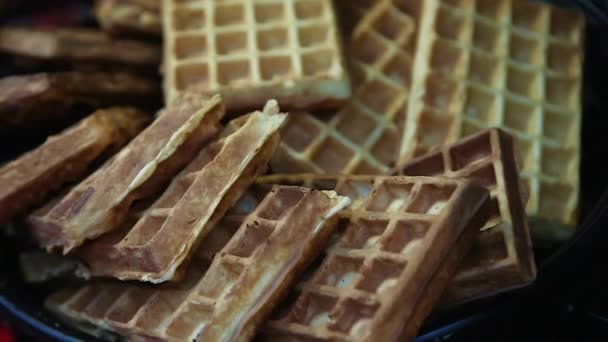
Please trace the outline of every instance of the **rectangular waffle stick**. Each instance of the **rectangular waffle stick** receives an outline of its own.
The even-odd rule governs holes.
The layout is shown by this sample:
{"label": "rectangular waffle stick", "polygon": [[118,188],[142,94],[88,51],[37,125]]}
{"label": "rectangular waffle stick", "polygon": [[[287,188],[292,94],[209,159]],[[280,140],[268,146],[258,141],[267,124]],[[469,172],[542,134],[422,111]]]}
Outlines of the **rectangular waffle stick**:
{"label": "rectangular waffle stick", "polygon": [[[440,151],[422,156],[394,169],[391,173],[410,176],[441,176],[466,178],[476,181],[486,187],[491,192],[490,218],[478,236],[471,250],[463,260],[441,299],[439,306],[446,307],[527,285],[535,279],[536,269],[525,212],[525,206],[519,180],[519,170],[516,164],[515,142],[512,136],[498,128],[479,133],[447,146]],[[320,189],[333,189],[344,195],[336,186],[349,179],[355,181],[366,177],[359,178],[351,176],[323,176],[308,174],[299,175],[272,175],[260,178],[258,182],[263,183],[297,185]],[[358,200],[354,198],[355,207]]]}
{"label": "rectangular waffle stick", "polygon": [[456,269],[458,263],[472,245],[479,230],[488,220],[489,193],[486,189],[468,180],[433,177],[413,177],[355,176],[351,178],[340,179],[335,187],[338,193],[347,194],[354,201],[347,215],[343,215],[345,228],[333,246],[327,250],[321,265],[310,270],[311,278],[302,282],[292,299],[263,330],[263,339],[269,341],[298,340],[381,341],[411,341]]}
{"label": "rectangular waffle stick", "polygon": [[143,36],[158,37],[162,36],[162,22],[160,5],[160,0],[97,0],[95,8],[95,14],[98,22],[102,29],[113,35]]}
{"label": "rectangular waffle stick", "polygon": [[405,117],[405,112],[409,96],[417,29],[417,23],[408,4],[399,0],[383,0],[377,2],[361,20],[347,43],[350,58],[351,74],[355,90],[353,96],[340,111],[332,115],[316,116],[306,113],[299,113],[291,117],[286,125],[284,137],[271,164],[273,171],[277,173],[386,174],[396,163]]}
{"label": "rectangular waffle stick", "polygon": [[125,219],[131,205],[135,200],[148,198],[161,189],[170,178],[183,166],[191,160],[196,152],[218,132],[217,124],[225,112],[219,95],[209,98],[193,94],[189,94],[171,105],[149,126],[116,155],[62,198],[47,205],[31,215],[28,220],[31,227],[31,232],[40,245],[48,250],[61,246],[65,254],[86,240],[95,238],[102,234],[118,228]]}
{"label": "rectangular waffle stick", "polygon": [[0,223],[4,223],[16,216],[24,213],[27,209],[39,204],[50,194],[70,182],[77,181],[88,172],[93,163],[111,155],[134,137],[148,123],[148,115],[129,107],[116,107],[104,110],[99,110],[59,134],[49,137],[45,143],[0,168]]}
{"label": "rectangular waffle stick", "polygon": [[295,187],[277,186],[273,187],[253,186],[236,204],[204,240],[196,255],[195,262],[190,265],[186,282],[149,287],[143,284],[115,283],[95,281],[77,290],[65,289],[47,298],[47,307],[69,319],[109,328],[125,336],[172,341],[189,340],[246,340],[252,337],[256,329],[305,265],[312,260],[331,235],[336,221],[333,217],[347,204],[349,200],[332,192],[323,192]]}
{"label": "rectangular waffle stick", "polygon": [[162,53],[160,46],[156,44],[133,40],[113,38],[101,31],[81,28],[66,28],[50,30],[43,30],[30,28],[0,27],[0,51],[21,58],[29,58],[35,61],[52,62],[57,62],[61,64],[83,63],[88,64],[103,64],[127,66],[132,69],[134,67],[141,67],[154,70],[160,65]]}
{"label": "rectangular waffle stick", "polygon": [[56,120],[66,115],[69,110],[77,105],[86,105],[94,107],[101,107],[126,104],[148,104],[160,94],[160,89],[154,80],[128,73],[86,72],[73,72],[43,73],[29,75],[11,76],[0,79],[0,127],[6,128],[30,126]]}
{"label": "rectangular waffle stick", "polygon": [[417,1],[421,7],[424,2],[424,18],[418,43],[412,93],[418,95],[409,105],[401,154],[404,161],[414,156],[418,156],[464,136],[498,126],[514,135],[523,160],[522,176],[530,189],[530,199],[527,204],[527,213],[536,219],[553,222],[549,225],[531,224],[532,236],[549,239],[560,239],[570,235],[576,222],[579,182],[581,100],[584,18],[579,14],[536,2],[521,0],[484,0],[457,2],[445,0]]}
{"label": "rectangular waffle stick", "polygon": [[351,94],[350,84],[343,58],[336,19],[331,0],[284,0],[270,1],[238,0],[227,2],[208,0],[194,0],[186,2],[175,0],[162,0],[163,8],[164,59],[165,75],[164,84],[165,98],[168,102],[185,89],[206,93],[221,93],[229,110],[240,110],[262,106],[268,98],[274,98],[287,108],[335,108],[343,103]]}
{"label": "rectangular waffle stick", "polygon": [[198,244],[213,228],[218,221],[259,175],[263,174],[280,138],[279,131],[285,119],[286,114],[280,114],[276,101],[269,101],[263,112],[256,112],[250,115],[247,121],[233,133],[222,139],[207,146],[172,182],[165,192],[143,214],[135,224],[128,224],[124,227],[82,247],[77,253],[85,262],[93,276],[107,276],[116,277],[122,280],[136,280],[158,283],[181,277],[178,269],[187,260]]}

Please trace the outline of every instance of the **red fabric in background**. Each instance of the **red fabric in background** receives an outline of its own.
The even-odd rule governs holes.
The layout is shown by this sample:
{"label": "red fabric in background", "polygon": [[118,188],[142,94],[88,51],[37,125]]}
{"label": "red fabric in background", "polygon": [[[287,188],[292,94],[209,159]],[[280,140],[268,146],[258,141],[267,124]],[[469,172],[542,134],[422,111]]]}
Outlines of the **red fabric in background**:
{"label": "red fabric in background", "polygon": [[9,327],[5,325],[2,323],[0,323],[0,342],[14,342],[15,340],[14,336],[12,332],[9,328]]}

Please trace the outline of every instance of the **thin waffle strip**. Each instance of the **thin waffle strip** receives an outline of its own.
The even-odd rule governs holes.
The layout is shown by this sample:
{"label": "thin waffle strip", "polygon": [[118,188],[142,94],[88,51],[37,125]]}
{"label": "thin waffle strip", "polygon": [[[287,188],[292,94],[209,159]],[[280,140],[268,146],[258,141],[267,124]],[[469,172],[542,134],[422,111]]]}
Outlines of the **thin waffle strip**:
{"label": "thin waffle strip", "polygon": [[335,108],[351,95],[350,83],[345,69],[336,21],[331,0],[282,0],[270,1],[236,0],[221,2],[210,0],[197,0],[186,2],[175,0],[163,0],[163,30],[165,46],[164,64],[165,70],[165,98],[169,101],[186,89],[206,93],[221,93],[229,110],[245,109],[260,106],[269,98],[276,98],[284,107],[295,108],[329,107]]}
{"label": "thin waffle strip", "polygon": [[47,196],[69,182],[75,181],[86,174],[92,163],[110,155],[118,150],[136,135],[145,125],[148,121],[147,115],[132,108],[126,107],[117,107],[104,110],[99,110],[63,132],[51,137],[42,145],[0,168],[0,222],[5,222],[17,215],[23,214],[27,209],[42,202]]}
{"label": "thin waffle strip", "polygon": [[376,3],[359,23],[348,44],[351,58],[351,67],[355,88],[354,95],[338,114],[327,116],[316,116],[306,113],[300,113],[292,116],[286,126],[283,140],[276,155],[270,164],[275,173],[385,174],[394,166],[397,159],[410,88],[414,49],[416,41],[417,27],[414,14],[415,10],[398,0],[383,0]]}
{"label": "thin waffle strip", "polygon": [[224,138],[208,146],[175,178],[165,192],[143,215],[134,225],[129,225],[84,246],[78,253],[89,266],[91,274],[95,276],[110,276],[125,280],[137,280],[157,283],[175,279],[178,269],[196,248],[198,242],[208,234],[218,221],[259,175],[265,172],[267,164],[275,150],[280,138],[279,130],[287,115],[280,114],[276,101],[269,101],[263,112],[256,112],[250,115],[247,121],[238,130]]}
{"label": "thin waffle strip", "polygon": [[55,120],[65,115],[67,111],[79,103],[97,107],[127,104],[144,104],[159,95],[160,90],[156,82],[146,78],[127,73],[83,72],[73,72],[43,73],[28,75],[11,76],[0,79],[0,126],[11,128],[16,127],[29,126]]}
{"label": "thin waffle strip", "polygon": [[[311,271],[312,277],[298,286],[300,292],[265,328],[263,336],[267,341],[278,341],[293,339],[367,341],[412,340],[423,321],[428,314],[455,270],[458,262],[473,244],[477,232],[485,223],[488,217],[489,193],[482,187],[464,179],[409,177],[357,176],[339,180],[335,187],[338,193],[349,195],[353,202],[348,213],[343,215],[345,230],[329,250],[321,265]],[[434,291],[426,293],[428,287]]]}
{"label": "thin waffle strip", "polygon": [[[197,253],[196,262],[189,267],[187,280],[181,283],[150,287],[140,284],[117,283],[94,281],[78,290],[65,289],[49,297],[46,304],[50,309],[69,319],[109,328],[131,338],[139,337],[172,341],[191,340],[245,340],[251,338],[257,327],[287,289],[297,273],[319,252],[318,246],[323,245],[330,236],[336,221],[333,216],[348,204],[348,199],[336,195],[332,192],[322,192],[296,187],[265,187],[255,186],[249,190],[203,242]],[[217,255],[209,267],[209,263],[213,254]]]}
{"label": "thin waffle strip", "polygon": [[538,3],[521,0],[483,0],[459,2],[433,0],[422,2],[425,8],[417,52],[413,89],[416,99],[410,102],[401,153],[403,160],[425,153],[464,136],[496,126],[500,126],[515,136],[523,161],[523,178],[530,188],[530,199],[527,205],[527,213],[536,218],[553,221],[549,226],[531,225],[533,235],[555,238],[563,231],[557,223],[575,225],[579,180],[580,132],[581,110],[580,97],[582,73],[584,18],[579,14]]}
{"label": "thin waffle strip", "polygon": [[135,35],[158,36],[162,36],[162,21],[160,13],[160,0],[97,0],[95,8],[95,12],[97,20],[102,28],[106,31],[116,35]]}
{"label": "thin waffle strip", "polygon": [[93,239],[120,226],[125,219],[133,200],[146,198],[158,191],[182,166],[191,160],[198,149],[217,133],[217,123],[225,112],[219,94],[210,99],[196,95],[191,95],[178,100],[121,151],[57,202],[53,202],[32,214],[29,218],[32,233],[40,245],[47,249],[62,247],[65,254],[88,239]]}
{"label": "thin waffle strip", "polygon": [[138,66],[157,67],[161,61],[162,52],[160,47],[154,44],[133,40],[111,38],[101,31],[81,28],[46,30],[38,30],[29,28],[1,27],[0,32],[0,51],[20,57],[27,57],[42,61],[67,62],[94,62]]}

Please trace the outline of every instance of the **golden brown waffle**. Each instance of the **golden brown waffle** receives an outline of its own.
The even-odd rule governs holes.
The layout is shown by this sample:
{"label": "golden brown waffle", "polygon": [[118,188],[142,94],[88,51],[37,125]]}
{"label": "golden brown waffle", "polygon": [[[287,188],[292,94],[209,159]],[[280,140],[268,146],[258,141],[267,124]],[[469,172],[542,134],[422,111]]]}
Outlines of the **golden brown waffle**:
{"label": "golden brown waffle", "polygon": [[268,98],[276,98],[284,107],[293,108],[329,107],[334,108],[351,95],[350,85],[344,65],[335,17],[331,0],[282,0],[270,1],[236,0],[230,1],[196,0],[185,2],[177,0],[163,0],[163,25],[165,52],[164,65],[164,78],[165,98],[170,101],[180,92],[189,89],[206,93],[222,93],[228,109],[245,109],[262,106]]}
{"label": "golden brown waffle", "polygon": [[50,193],[60,188],[69,182],[75,181],[86,174],[92,163],[112,154],[134,137],[148,123],[148,115],[132,108],[124,107],[118,107],[105,110],[99,110],[63,132],[48,138],[46,142],[34,150],[7,164],[0,168],[0,222],[4,223],[17,215],[23,214],[27,209],[42,202]]}
{"label": "golden brown waffle", "polygon": [[160,64],[162,52],[158,45],[134,40],[118,39],[111,38],[101,31],[79,28],[47,30],[38,30],[29,28],[4,27],[0,29],[0,51],[22,58],[25,57],[40,61],[68,63],[89,63],[114,64],[155,68]]}
{"label": "golden brown waffle", "polygon": [[[296,187],[277,186],[272,188],[256,186],[250,189],[204,240],[197,253],[196,263],[191,264],[186,282],[152,287],[140,284],[96,282],[76,290],[65,289],[48,298],[47,305],[50,309],[71,319],[109,328],[131,338],[146,338],[172,341],[193,340],[246,340],[252,336],[265,317],[304,266],[313,259],[327,241],[335,225],[334,215],[348,204],[348,199],[336,195],[332,192],[322,192]],[[216,253],[215,258],[209,267],[210,256]]]}
{"label": "golden brown waffle", "polygon": [[280,138],[279,130],[285,119],[286,114],[280,114],[276,101],[269,101],[263,112],[256,112],[250,115],[246,123],[232,134],[208,146],[173,180],[171,184],[158,200],[149,208],[135,224],[128,224],[124,227],[84,246],[78,252],[90,269],[91,276],[114,276],[122,280],[137,280],[158,283],[170,280],[180,276],[178,269],[188,258],[201,240],[214,226],[218,221],[259,175],[265,172],[267,164],[275,150]]}
{"label": "golden brown waffle", "polygon": [[416,32],[416,23],[410,14],[412,10],[398,0],[383,0],[373,6],[359,24],[349,43],[352,73],[356,91],[344,108],[334,115],[326,116],[316,116],[306,113],[300,113],[291,116],[286,126],[283,140],[271,164],[273,171],[279,173],[296,173],[300,172],[346,174],[386,174],[396,162],[402,133],[402,123],[405,119],[405,109],[408,100],[411,78],[411,71]]}
{"label": "golden brown waffle", "polygon": [[[536,269],[525,212],[524,195],[521,191],[513,136],[498,129],[493,129],[476,134],[446,146],[441,151],[422,156],[394,169],[391,173],[412,176],[441,176],[466,178],[476,181],[486,187],[491,192],[490,218],[482,230],[471,250],[464,259],[438,305],[444,307],[491,295],[528,284],[535,279]],[[292,175],[273,175],[262,177],[257,182],[275,184],[298,185],[319,189],[335,189],[339,194],[353,197],[354,209],[359,205],[359,199],[335,187],[348,180],[373,179],[365,176],[324,176],[309,174]]]}
{"label": "golden brown waffle", "polygon": [[58,73],[43,73],[30,75],[12,76],[0,79],[0,127],[6,128],[28,126],[55,120],[64,116],[68,110],[78,104],[85,104],[96,107],[126,104],[144,104],[157,97],[160,93],[160,89],[155,81],[127,73],[83,72],[62,72]]}
{"label": "golden brown waffle", "polygon": [[67,195],[33,213],[29,218],[32,234],[41,246],[49,250],[55,247],[62,247],[65,254],[88,239],[93,239],[102,234],[118,228],[125,219],[132,203],[136,200],[146,198],[161,190],[164,185],[181,167],[192,159],[197,151],[218,132],[217,124],[225,112],[219,94],[210,99],[202,96],[190,94],[172,104],[168,109],[121,151],[99,169],[71,190]]}
{"label": "golden brown waffle", "polygon": [[129,35],[162,36],[162,26],[160,12],[160,0],[97,0],[95,8],[95,13],[98,22],[103,29],[113,35]]}
{"label": "golden brown waffle", "polygon": [[482,187],[464,179],[417,177],[351,176],[329,185],[339,193],[351,197],[354,204],[345,216],[345,230],[329,250],[321,265],[311,270],[312,278],[303,282],[293,300],[264,329],[264,339],[271,341],[281,341],[293,339],[311,340],[386,341],[411,341],[456,269],[457,264],[472,245],[479,230],[488,220],[489,192]]}
{"label": "golden brown waffle", "polygon": [[525,204],[522,200],[525,196],[520,189],[519,170],[516,164],[515,142],[512,136],[499,129],[491,129],[468,137],[446,146],[440,151],[422,156],[396,168],[395,173],[411,176],[434,176],[462,177],[477,181],[490,191],[492,199],[490,219],[482,230],[471,250],[466,256],[442,298],[441,305],[448,306],[484,296],[491,295],[530,283],[535,279],[536,269],[525,212]]}
{"label": "golden brown waffle", "polygon": [[[459,138],[498,125],[515,136],[523,161],[523,178],[529,185],[531,196],[526,208],[529,215],[568,225],[575,225],[579,179],[580,122],[581,118],[580,97],[582,71],[584,19],[580,14],[525,0],[425,1],[418,0],[425,8],[421,26],[412,92],[417,97],[410,102],[401,153],[405,159],[422,154]],[[558,225],[552,223],[546,235],[559,234]],[[539,226],[531,225],[532,233],[543,233]]]}

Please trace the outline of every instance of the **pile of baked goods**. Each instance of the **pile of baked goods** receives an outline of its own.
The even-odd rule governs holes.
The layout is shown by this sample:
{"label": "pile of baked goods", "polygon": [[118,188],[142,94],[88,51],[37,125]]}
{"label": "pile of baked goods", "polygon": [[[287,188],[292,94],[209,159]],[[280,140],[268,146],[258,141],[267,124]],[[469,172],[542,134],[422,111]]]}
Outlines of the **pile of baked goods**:
{"label": "pile of baked goods", "polygon": [[0,27],[0,50],[20,73],[0,80],[0,127],[17,132],[71,117],[76,108],[90,112],[34,149],[0,167],[0,221],[22,227],[41,250],[26,252],[21,259],[25,278],[35,282],[70,273],[45,305],[59,317],[95,335],[107,330],[131,339],[190,341],[300,340],[304,341],[413,340],[427,316],[436,308],[446,308],[527,285],[537,276],[531,241],[565,239],[575,230],[578,201],[584,18],[576,12],[526,0],[98,0],[95,9],[100,29],[68,28],[45,30],[23,27]]}

